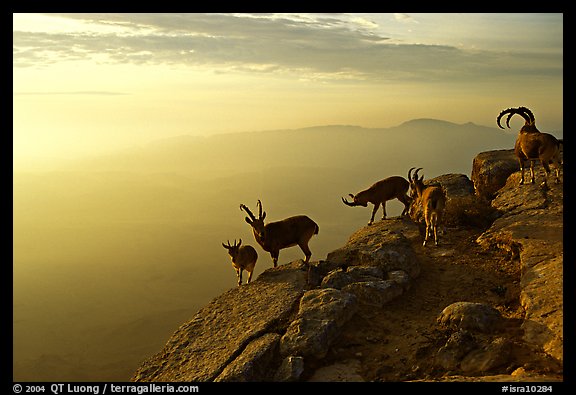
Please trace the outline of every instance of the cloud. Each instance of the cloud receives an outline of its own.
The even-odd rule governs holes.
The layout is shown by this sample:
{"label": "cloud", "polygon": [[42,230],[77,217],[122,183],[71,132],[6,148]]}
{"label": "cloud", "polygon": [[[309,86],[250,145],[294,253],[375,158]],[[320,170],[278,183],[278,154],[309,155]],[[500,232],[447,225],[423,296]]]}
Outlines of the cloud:
{"label": "cloud", "polygon": [[403,13],[395,13],[393,14],[396,21],[404,23],[419,23],[418,21],[414,19],[411,15]]}
{"label": "cloud", "polygon": [[[562,54],[550,54],[547,59],[540,54],[480,51],[470,52],[452,46],[393,43],[390,38],[377,33],[377,24],[364,18],[342,18],[335,15],[201,14],[64,14],[60,16],[79,20],[85,24],[122,27],[113,31],[104,28],[101,34],[95,29],[64,32],[13,32],[13,58],[15,67],[37,67],[49,65],[55,62],[97,59],[111,63],[154,64],[176,64],[200,67],[207,66],[217,72],[275,73],[306,78],[367,81],[455,81],[473,78],[500,78],[543,74],[557,77],[562,75]],[[415,22],[408,14],[395,14],[396,21]]]}

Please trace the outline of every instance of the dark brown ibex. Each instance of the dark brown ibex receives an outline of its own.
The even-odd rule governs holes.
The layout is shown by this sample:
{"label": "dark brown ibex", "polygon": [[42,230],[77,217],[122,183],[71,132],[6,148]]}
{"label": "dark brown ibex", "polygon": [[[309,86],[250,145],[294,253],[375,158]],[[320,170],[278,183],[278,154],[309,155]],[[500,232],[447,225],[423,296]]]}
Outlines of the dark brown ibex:
{"label": "dark brown ibex", "polygon": [[411,173],[415,168],[411,168],[408,173],[408,177],[410,181],[411,193],[414,203],[413,209],[420,203],[423,209],[426,227],[425,232],[425,237],[422,245],[425,246],[431,234],[433,234],[436,247],[439,244],[438,239],[438,228],[442,222],[444,212],[446,204],[446,196],[442,187],[438,185],[430,185],[426,186],[423,182],[424,175],[418,178],[418,172],[423,169],[418,167],[412,177]]}
{"label": "dark brown ibex", "polygon": [[298,245],[305,254],[305,262],[308,262],[312,254],[308,246],[308,243],[312,236],[319,233],[319,226],[311,219],[304,215],[300,215],[287,218],[283,220],[264,224],[264,220],[267,212],[263,212],[261,202],[259,199],[257,203],[258,211],[258,219],[254,216],[247,206],[240,204],[240,209],[246,212],[249,215],[245,219],[247,223],[251,225],[255,239],[258,243],[265,251],[269,252],[273,260],[274,268],[277,264],[280,250],[286,248]]}
{"label": "dark brown ibex", "polygon": [[222,246],[227,249],[232,261],[232,265],[236,271],[239,287],[242,283],[242,273],[245,269],[249,274],[247,284],[250,283],[258,256],[257,252],[252,246],[248,245],[241,246],[242,242],[241,238],[237,244],[235,239],[234,241],[234,245],[231,246],[228,240],[226,245],[222,242]]}
{"label": "dark brown ibex", "polygon": [[559,172],[562,162],[560,156],[560,146],[562,142],[552,135],[547,133],[542,133],[536,128],[534,115],[527,107],[519,107],[517,108],[511,108],[501,111],[497,118],[497,123],[500,128],[505,129],[500,123],[501,118],[507,114],[506,125],[510,129],[509,122],[514,113],[520,115],[525,121],[525,123],[519,132],[515,145],[514,151],[519,161],[521,172],[521,177],[520,184],[524,184],[524,162],[530,160],[531,183],[535,183],[534,164],[535,159],[540,161],[545,171],[545,177],[542,186],[546,187],[548,175],[550,174],[550,163],[554,164],[556,176],[556,182],[560,183]]}
{"label": "dark brown ibex", "polygon": [[374,205],[369,225],[373,223],[375,215],[381,204],[382,206],[383,215],[382,220],[386,219],[386,203],[388,200],[397,199],[403,203],[405,207],[401,215],[406,215],[410,206],[410,199],[407,194],[409,189],[409,182],[401,176],[392,176],[375,183],[367,189],[357,193],[356,195],[348,194],[353,199],[351,203],[342,197],[343,203],[351,207],[360,206],[367,207],[370,202]]}

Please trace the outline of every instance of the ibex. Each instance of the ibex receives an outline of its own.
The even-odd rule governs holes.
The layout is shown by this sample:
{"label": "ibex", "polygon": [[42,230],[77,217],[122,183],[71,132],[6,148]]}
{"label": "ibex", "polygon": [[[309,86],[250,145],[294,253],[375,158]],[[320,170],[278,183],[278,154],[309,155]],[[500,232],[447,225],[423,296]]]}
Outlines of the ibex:
{"label": "ibex", "polygon": [[383,215],[382,220],[386,219],[386,202],[395,198],[402,202],[405,206],[401,215],[406,215],[410,206],[410,199],[407,194],[409,189],[409,182],[401,176],[392,176],[375,183],[367,189],[357,193],[356,195],[348,194],[353,200],[351,203],[342,197],[343,203],[351,207],[360,206],[367,207],[369,202],[374,205],[369,225],[373,223],[375,215],[381,204],[382,206]]}
{"label": "ibex", "polygon": [[232,265],[236,271],[239,287],[242,283],[242,273],[245,269],[249,274],[247,284],[250,283],[258,256],[256,250],[250,245],[241,246],[243,240],[239,239],[238,245],[235,239],[233,247],[228,240],[226,245],[222,242],[222,246],[227,249],[232,261]]}
{"label": "ibex", "polygon": [[562,142],[552,135],[547,133],[542,133],[536,128],[534,115],[527,107],[520,107],[516,108],[511,108],[501,111],[497,118],[497,124],[501,129],[505,129],[500,123],[501,118],[507,113],[506,126],[510,129],[509,122],[514,113],[524,117],[525,123],[519,132],[515,145],[514,151],[519,161],[521,172],[521,177],[520,184],[524,184],[524,162],[530,160],[531,183],[535,183],[534,164],[535,159],[540,161],[545,171],[545,177],[542,186],[547,187],[547,179],[550,172],[549,164],[554,163],[556,175],[556,182],[560,183],[559,174],[559,170],[562,163],[560,156],[560,146]]}
{"label": "ibex", "polygon": [[423,209],[426,227],[425,232],[425,237],[422,245],[425,246],[432,232],[433,233],[435,245],[438,246],[438,228],[441,223],[446,203],[446,197],[443,188],[437,185],[432,185],[426,186],[423,182],[424,175],[418,178],[418,172],[423,169],[418,167],[412,177],[411,173],[415,168],[411,168],[408,173],[408,179],[410,180],[411,194],[415,205],[420,203]]}
{"label": "ibex", "polygon": [[319,226],[311,219],[304,215],[300,215],[287,218],[283,220],[264,224],[264,220],[267,212],[263,212],[261,202],[259,199],[257,203],[258,211],[258,219],[254,216],[247,206],[240,204],[240,209],[246,212],[249,215],[245,219],[248,224],[251,225],[255,239],[264,250],[270,253],[275,268],[277,264],[280,250],[286,248],[298,245],[305,254],[305,262],[308,263],[312,254],[308,246],[309,241],[313,235],[318,234],[319,230]]}

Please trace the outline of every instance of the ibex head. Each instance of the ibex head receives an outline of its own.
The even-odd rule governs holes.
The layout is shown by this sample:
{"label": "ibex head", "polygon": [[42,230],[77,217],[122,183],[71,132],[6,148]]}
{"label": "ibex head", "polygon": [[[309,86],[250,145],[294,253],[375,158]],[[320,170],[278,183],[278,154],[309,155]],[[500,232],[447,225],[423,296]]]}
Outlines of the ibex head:
{"label": "ibex head", "polygon": [[352,202],[349,201],[342,197],[341,200],[342,198],[343,203],[350,207],[361,206],[366,207],[368,206],[368,202],[366,201],[362,201],[357,198],[358,197],[352,194],[350,194],[348,195],[352,198]]}
{"label": "ibex head", "polygon": [[247,206],[243,204],[240,204],[240,209],[246,212],[249,215],[245,219],[248,224],[251,225],[256,236],[262,240],[265,240],[265,227],[264,220],[266,216],[266,212],[263,212],[262,207],[261,201],[259,199],[257,203],[258,211],[258,218],[256,218]]}
{"label": "ibex head", "polygon": [[239,250],[242,243],[242,241],[240,238],[238,244],[235,239],[234,241],[234,245],[230,245],[229,239],[226,246],[223,242],[222,245],[222,246],[228,250],[228,254],[233,258],[235,258],[237,255]]}
{"label": "ibex head", "polygon": [[421,168],[417,168],[412,176],[412,172],[415,168],[413,167],[409,169],[408,176],[408,180],[410,184],[410,196],[413,200],[413,201],[418,197],[419,189],[420,188],[421,190],[421,185],[423,185],[423,181],[424,175],[420,176],[420,178],[418,178],[418,172],[423,169]]}

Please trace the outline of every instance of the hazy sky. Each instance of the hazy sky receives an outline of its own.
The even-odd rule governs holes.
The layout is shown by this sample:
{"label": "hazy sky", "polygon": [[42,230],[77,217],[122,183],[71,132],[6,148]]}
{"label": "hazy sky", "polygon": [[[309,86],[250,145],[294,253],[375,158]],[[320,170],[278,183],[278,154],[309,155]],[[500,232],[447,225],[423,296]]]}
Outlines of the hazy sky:
{"label": "hazy sky", "polygon": [[[69,157],[144,143],[158,138],[180,135],[307,127],[330,124],[350,124],[368,127],[390,127],[414,118],[436,118],[459,123],[470,122],[494,127],[497,114],[504,108],[523,105],[532,108],[541,130],[558,131],[563,129],[563,14],[392,14],[13,14],[13,80],[14,160],[16,166],[36,158]],[[511,122],[518,129],[522,120]]]}

